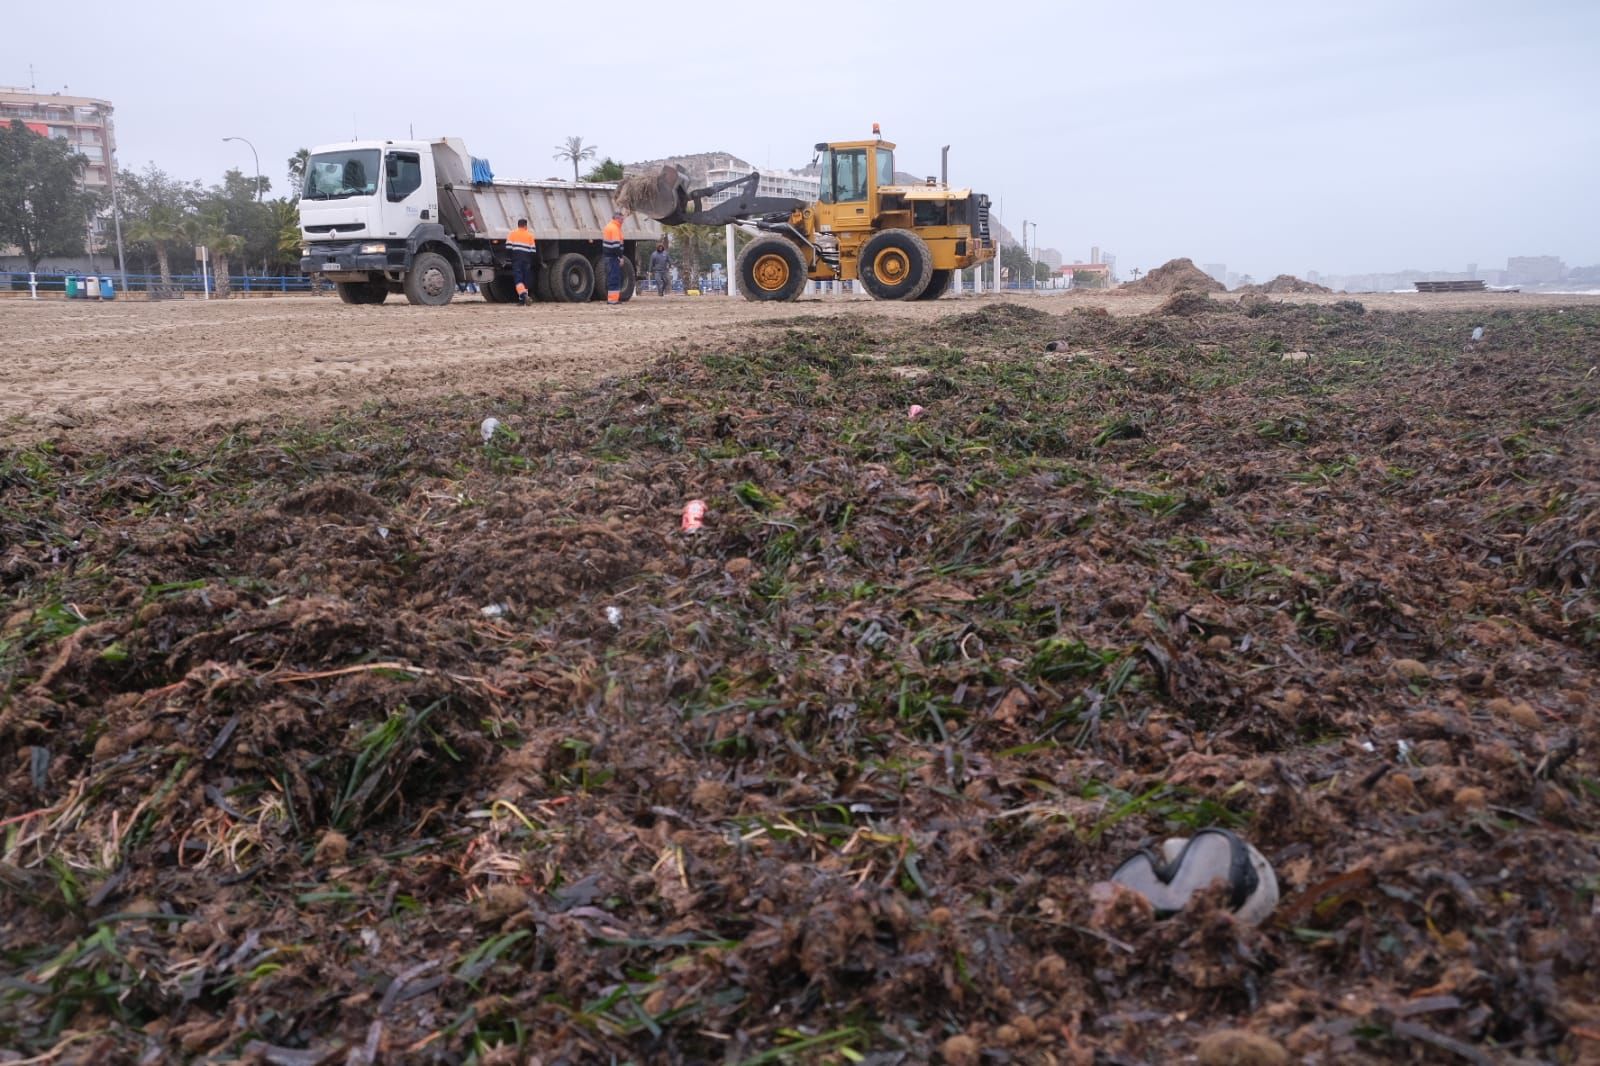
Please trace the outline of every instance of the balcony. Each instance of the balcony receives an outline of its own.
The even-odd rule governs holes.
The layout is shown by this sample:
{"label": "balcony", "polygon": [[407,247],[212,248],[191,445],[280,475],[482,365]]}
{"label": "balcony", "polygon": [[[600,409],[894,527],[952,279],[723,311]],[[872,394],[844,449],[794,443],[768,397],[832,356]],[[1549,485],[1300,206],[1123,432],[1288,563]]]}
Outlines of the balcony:
{"label": "balcony", "polygon": [[111,120],[109,111],[87,115],[78,114],[71,110],[59,108],[36,108],[21,106],[0,104],[0,121],[8,122],[14,119],[30,122],[38,122],[61,125],[104,126]]}

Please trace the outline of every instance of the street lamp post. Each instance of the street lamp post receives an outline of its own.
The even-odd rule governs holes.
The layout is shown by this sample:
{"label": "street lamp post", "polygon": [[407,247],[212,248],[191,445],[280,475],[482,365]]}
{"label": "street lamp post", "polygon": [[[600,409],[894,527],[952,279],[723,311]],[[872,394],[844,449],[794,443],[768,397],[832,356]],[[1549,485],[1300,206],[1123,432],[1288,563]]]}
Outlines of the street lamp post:
{"label": "street lamp post", "polygon": [[[1024,219],[1021,226],[1021,237],[1022,261],[1026,271],[1031,272],[1031,261],[1028,256],[1028,230],[1029,224],[1028,220]],[[1019,275],[1018,282],[1018,289],[1024,288],[1024,279]]]}
{"label": "street lamp post", "polygon": [[241,137],[229,136],[221,139],[225,142],[233,141],[237,140],[247,144],[250,148],[255,161],[256,179],[256,200],[259,204],[261,197],[261,174],[259,164],[259,157],[252,143],[248,139]]}
{"label": "street lamp post", "polygon": [[[1033,259],[1038,254],[1037,241],[1037,223],[1024,220],[1023,225],[1024,252],[1027,257],[1028,271],[1027,287],[1031,289],[1037,287],[1037,279]],[[1029,246],[1028,232],[1030,225],[1032,229],[1032,256],[1028,256],[1027,250]]]}

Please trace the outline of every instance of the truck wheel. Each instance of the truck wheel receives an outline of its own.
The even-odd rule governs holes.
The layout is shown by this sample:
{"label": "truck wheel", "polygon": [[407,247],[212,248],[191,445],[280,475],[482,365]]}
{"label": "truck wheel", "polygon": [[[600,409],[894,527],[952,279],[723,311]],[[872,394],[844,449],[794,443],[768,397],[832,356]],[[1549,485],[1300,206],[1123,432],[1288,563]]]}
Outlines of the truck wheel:
{"label": "truck wheel", "polygon": [[578,303],[588,301],[591,297],[595,281],[593,268],[586,257],[578,253],[567,253],[559,258],[551,269],[550,288],[554,299],[559,302]]}
{"label": "truck wheel", "polygon": [[456,290],[455,274],[448,260],[435,252],[422,252],[416,256],[404,282],[405,294],[409,302],[414,305],[441,306],[449,304]]}
{"label": "truck wheel", "polygon": [[550,302],[554,300],[551,284],[555,267],[553,263],[549,264],[540,263],[536,268],[531,289],[531,296],[535,301]]}
{"label": "truck wheel", "polygon": [[383,303],[387,293],[384,282],[338,282],[335,287],[342,303],[358,305],[379,304]]}
{"label": "truck wheel", "polygon": [[493,303],[514,303],[516,299],[515,284],[512,278],[502,275],[498,275],[486,283],[480,283],[478,287],[486,302]]}
{"label": "truck wheel", "polygon": [[921,300],[936,300],[948,290],[952,275],[951,269],[933,269],[928,285],[916,299]]}
{"label": "truck wheel", "polygon": [[785,238],[769,235],[755,238],[741,251],[735,265],[740,293],[746,300],[754,302],[779,301],[793,301],[802,293],[808,279],[805,256],[795,243]]}
{"label": "truck wheel", "polygon": [[[608,295],[607,291],[605,261],[603,256],[590,262],[594,273],[594,287],[591,296],[591,301],[605,301]],[[622,287],[619,291],[621,301],[625,302],[631,299],[636,285],[636,269],[632,260],[624,256],[622,263]]]}
{"label": "truck wheel", "polygon": [[925,242],[916,233],[903,229],[888,229],[873,235],[861,246],[858,270],[863,286],[873,298],[881,300],[915,300],[928,286],[932,275],[931,254]]}

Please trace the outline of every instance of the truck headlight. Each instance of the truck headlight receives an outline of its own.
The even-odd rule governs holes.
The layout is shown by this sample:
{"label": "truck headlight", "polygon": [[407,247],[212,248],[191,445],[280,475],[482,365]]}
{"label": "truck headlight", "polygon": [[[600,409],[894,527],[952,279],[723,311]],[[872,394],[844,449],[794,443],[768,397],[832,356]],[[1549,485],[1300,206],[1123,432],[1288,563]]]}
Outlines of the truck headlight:
{"label": "truck headlight", "polygon": [[386,252],[386,244],[382,242],[362,244],[359,249],[361,254],[380,254]]}

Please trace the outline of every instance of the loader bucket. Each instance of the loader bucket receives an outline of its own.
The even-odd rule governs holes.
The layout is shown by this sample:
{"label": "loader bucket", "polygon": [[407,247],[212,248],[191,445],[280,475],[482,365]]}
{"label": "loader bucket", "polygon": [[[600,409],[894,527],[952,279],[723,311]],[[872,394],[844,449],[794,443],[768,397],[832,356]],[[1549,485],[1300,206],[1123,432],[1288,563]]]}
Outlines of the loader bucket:
{"label": "loader bucket", "polygon": [[678,215],[686,201],[683,177],[675,165],[665,164],[656,170],[625,177],[619,182],[614,201],[619,209],[644,215],[657,221]]}

